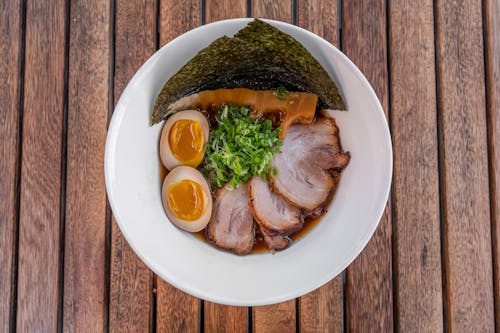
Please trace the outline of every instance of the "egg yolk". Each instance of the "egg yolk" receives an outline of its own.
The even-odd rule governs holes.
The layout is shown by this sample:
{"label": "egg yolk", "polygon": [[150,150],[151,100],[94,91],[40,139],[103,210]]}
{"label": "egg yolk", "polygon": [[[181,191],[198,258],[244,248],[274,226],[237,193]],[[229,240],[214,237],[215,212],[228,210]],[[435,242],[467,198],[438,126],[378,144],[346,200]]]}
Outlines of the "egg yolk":
{"label": "egg yolk", "polygon": [[172,126],[169,133],[169,145],[173,155],[178,161],[184,165],[195,167],[199,165],[203,157],[204,135],[203,131],[200,125],[197,121],[185,119],[182,119],[175,122]]}
{"label": "egg yolk", "polygon": [[174,215],[180,219],[187,221],[194,221],[200,218],[206,210],[206,201],[204,191],[200,184],[191,180],[183,180],[173,184],[168,187],[168,204]]}

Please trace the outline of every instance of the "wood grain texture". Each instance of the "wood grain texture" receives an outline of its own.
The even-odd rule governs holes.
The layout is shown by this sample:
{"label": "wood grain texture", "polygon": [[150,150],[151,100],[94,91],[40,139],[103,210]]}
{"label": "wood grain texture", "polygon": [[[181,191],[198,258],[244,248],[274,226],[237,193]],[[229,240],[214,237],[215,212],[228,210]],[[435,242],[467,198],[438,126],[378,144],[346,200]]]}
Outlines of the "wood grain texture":
{"label": "wood grain texture", "polygon": [[160,6],[159,28],[160,38],[159,42],[160,47],[181,34],[201,25],[201,1],[197,0],[176,1],[174,0],[163,0],[159,2]]}
{"label": "wood grain texture", "polygon": [[20,107],[21,77],[21,55],[20,51],[22,31],[21,26],[21,4],[19,0],[12,0],[0,2],[0,74],[0,102],[2,106],[0,110],[0,155],[2,159],[0,166],[0,332],[8,332],[10,327],[14,328],[14,322],[11,322],[11,317],[14,313],[14,281],[17,221],[18,165],[19,154],[18,147]]}
{"label": "wood grain texture", "polygon": [[[343,290],[342,276],[338,276],[320,288],[308,294],[303,296],[298,300],[299,304],[299,321],[300,331],[305,333],[310,332],[343,332],[344,328],[344,313]],[[297,15],[298,25],[315,33],[321,36],[333,44],[338,46],[338,42],[339,38],[338,33],[339,28],[338,23],[338,10],[336,1],[314,0],[298,0],[297,7],[298,11]]]}
{"label": "wood grain texture", "polygon": [[304,333],[315,332],[344,332],[344,318],[343,289],[341,275],[320,288],[303,296],[299,300],[299,322],[300,332]]}
{"label": "wood grain texture", "polygon": [[296,303],[295,299],[290,301],[284,302],[272,305],[256,307],[253,308],[253,321],[252,325],[254,333],[277,333],[296,332]]}
{"label": "wood grain texture", "polygon": [[53,332],[57,330],[57,318],[59,294],[60,211],[61,175],[61,161],[64,81],[65,1],[61,0],[47,3],[27,1],[26,16],[25,79],[24,94],[23,133],[20,207],[17,318],[17,330],[21,332]]}
{"label": "wood grain texture", "polygon": [[[160,278],[156,277],[157,284],[156,311],[156,332],[198,332],[199,328],[199,315],[200,301],[196,298],[178,290],[164,281]],[[173,0],[160,0],[159,42],[161,46],[168,42],[179,35],[201,25],[201,10],[200,1],[196,0],[189,0],[180,2]]]}
{"label": "wood grain texture", "polygon": [[[246,332],[248,324],[248,309],[245,307],[240,307],[226,306],[206,301],[204,304],[204,326],[205,332],[209,333],[228,332],[226,333],[237,332]],[[238,0],[234,1],[224,0],[206,0],[206,4],[205,13],[206,23],[210,23],[216,21],[226,19],[242,17],[246,17],[246,0]]]}
{"label": "wood grain texture", "polygon": [[393,198],[395,251],[396,313],[399,331],[408,331],[437,332],[443,331],[442,278],[441,269],[439,178],[437,131],[437,117],[434,36],[433,1],[428,0],[418,3],[411,1],[392,1],[389,7],[391,94],[391,108],[394,161]]}
{"label": "wood grain texture", "polygon": [[233,1],[227,0],[205,0],[205,19],[207,23],[215,22],[216,21],[225,19],[245,17],[247,16],[246,4],[246,0],[237,0]]}
{"label": "wood grain texture", "polygon": [[[153,274],[140,260],[129,246],[113,218],[111,228],[112,241],[111,246],[109,323],[109,332],[147,332],[150,328],[150,319],[152,315],[152,296]],[[128,82],[139,67],[154,53],[156,46],[156,23],[155,6],[153,2],[145,0],[138,0],[132,1],[118,0],[115,4],[115,62],[114,89],[115,105]]]}
{"label": "wood grain texture", "polygon": [[444,237],[447,313],[448,328],[453,331],[462,332],[494,332],[492,263],[488,171],[485,100],[485,86],[481,3],[477,1],[460,0],[462,1],[437,1],[437,17],[438,96],[441,125],[441,163],[443,190]]}
{"label": "wood grain texture", "polygon": [[251,6],[251,17],[264,18],[282,21],[289,23],[292,23],[292,2],[287,0],[283,1],[263,0],[253,0]]}
{"label": "wood grain texture", "polygon": [[339,38],[338,33],[340,25],[338,21],[339,13],[336,1],[320,0],[297,0],[297,14],[298,26],[308,30],[322,37],[334,45],[339,46]]}
{"label": "wood grain texture", "polygon": [[244,307],[227,306],[205,301],[204,312],[205,318],[204,327],[204,331],[208,333],[222,333],[245,332],[247,331],[247,325],[248,319],[247,317],[248,309]]}
{"label": "wood grain texture", "polygon": [[[296,330],[296,300],[289,301],[273,305],[253,308],[253,321],[252,325],[254,333],[275,332],[291,332]],[[291,23],[292,19],[292,5],[291,1],[253,0],[251,6],[251,17],[257,17],[278,20]]]}
{"label": "wood grain texture", "polygon": [[[350,331],[355,332],[377,331],[386,332],[393,330],[392,270],[391,241],[392,232],[390,216],[390,205],[383,214],[378,228],[365,249],[348,268],[346,278],[347,324]],[[343,52],[359,67],[373,87],[387,116],[388,110],[388,80],[387,49],[386,2],[381,0],[364,0],[362,1],[344,1],[342,11],[342,25]]]}
{"label": "wood grain texture", "polygon": [[199,300],[185,293],[165,282],[158,277],[156,277],[157,281],[157,303],[156,326],[156,332],[161,333],[176,333],[180,332],[187,333],[195,333],[199,332]]}
{"label": "wood grain texture", "polygon": [[490,181],[492,210],[493,245],[494,257],[494,276],[496,320],[497,330],[500,330],[500,1],[494,0],[486,0],[484,9],[485,25],[486,56],[487,102],[489,121],[490,173]]}
{"label": "wood grain texture", "polygon": [[103,169],[109,102],[108,98],[110,49],[110,2],[101,0],[86,0],[71,3],[71,12],[68,90],[67,176],[66,191],[65,253],[64,266],[64,332],[97,331],[104,331],[107,315],[107,292],[106,281],[108,272],[106,268],[106,198]]}

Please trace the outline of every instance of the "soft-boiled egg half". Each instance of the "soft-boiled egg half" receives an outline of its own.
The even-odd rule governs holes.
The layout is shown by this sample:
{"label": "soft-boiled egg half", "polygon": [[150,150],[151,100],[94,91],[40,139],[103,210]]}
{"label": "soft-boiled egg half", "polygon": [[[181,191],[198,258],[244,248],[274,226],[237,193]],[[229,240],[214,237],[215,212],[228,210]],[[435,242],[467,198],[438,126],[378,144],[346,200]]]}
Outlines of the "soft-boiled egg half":
{"label": "soft-boiled egg half", "polygon": [[168,173],[164,181],[162,188],[162,200],[165,211],[171,222],[181,229],[191,232],[196,232],[202,230],[208,223],[210,219],[212,211],[212,199],[208,183],[199,171],[191,167],[185,166],[178,166]]}
{"label": "soft-boiled egg half", "polygon": [[209,137],[209,127],[207,119],[201,112],[193,110],[187,110],[178,112],[171,116],[166,122],[161,133],[160,144],[160,157],[165,167],[169,170],[181,165],[196,167],[200,164],[203,158],[205,147]]}

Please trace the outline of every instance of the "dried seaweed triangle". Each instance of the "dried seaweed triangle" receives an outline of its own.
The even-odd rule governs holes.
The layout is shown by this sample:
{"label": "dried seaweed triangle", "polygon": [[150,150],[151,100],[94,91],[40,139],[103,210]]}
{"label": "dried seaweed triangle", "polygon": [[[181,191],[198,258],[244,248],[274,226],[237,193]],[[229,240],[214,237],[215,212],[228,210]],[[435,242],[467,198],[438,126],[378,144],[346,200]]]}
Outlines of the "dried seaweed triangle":
{"label": "dried seaweed triangle", "polygon": [[155,124],[166,118],[173,112],[168,109],[171,104],[180,98],[204,90],[212,90],[222,88],[235,88],[242,87],[259,90],[277,89],[280,85],[291,91],[302,91],[316,94],[319,98],[319,107],[341,110],[345,110],[345,106],[338,89],[331,77],[307,49],[291,36],[260,20],[255,19],[233,37],[224,36],[216,40],[202,50],[167,81],[156,100],[151,119],[151,124]]}

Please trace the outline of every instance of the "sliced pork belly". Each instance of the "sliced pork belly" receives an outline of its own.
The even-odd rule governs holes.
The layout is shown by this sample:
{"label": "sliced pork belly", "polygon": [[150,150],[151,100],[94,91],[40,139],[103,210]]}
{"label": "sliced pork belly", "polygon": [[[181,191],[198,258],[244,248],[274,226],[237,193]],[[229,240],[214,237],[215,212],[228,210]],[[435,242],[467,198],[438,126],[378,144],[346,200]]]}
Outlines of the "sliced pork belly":
{"label": "sliced pork belly", "polygon": [[229,191],[226,186],[217,191],[212,216],[207,228],[207,233],[209,240],[219,247],[241,255],[251,252],[254,242],[255,233],[254,226],[253,217],[249,207],[248,193],[248,189],[246,184]]}
{"label": "sliced pork belly", "polygon": [[302,221],[300,217],[300,209],[292,205],[279,195],[271,191],[269,184],[260,177],[252,177],[248,183],[248,188],[250,203],[250,207],[254,217],[258,224],[264,229],[266,229],[268,234],[273,235],[277,234],[282,235],[288,235],[298,230],[302,227]]}
{"label": "sliced pork belly", "polygon": [[273,163],[279,170],[278,176],[270,179],[271,187],[293,205],[308,211],[312,211],[323,205],[336,185],[329,170],[341,171],[348,163],[350,158],[350,154],[341,152],[338,130],[333,118],[318,118],[316,122],[310,125],[295,125],[290,127],[281,147],[281,153],[274,156]]}
{"label": "sliced pork belly", "polygon": [[260,228],[261,233],[263,236],[264,240],[268,246],[271,251],[278,251],[282,250],[286,248],[290,245],[292,241],[288,236],[276,235],[270,235],[266,230],[261,227]]}

